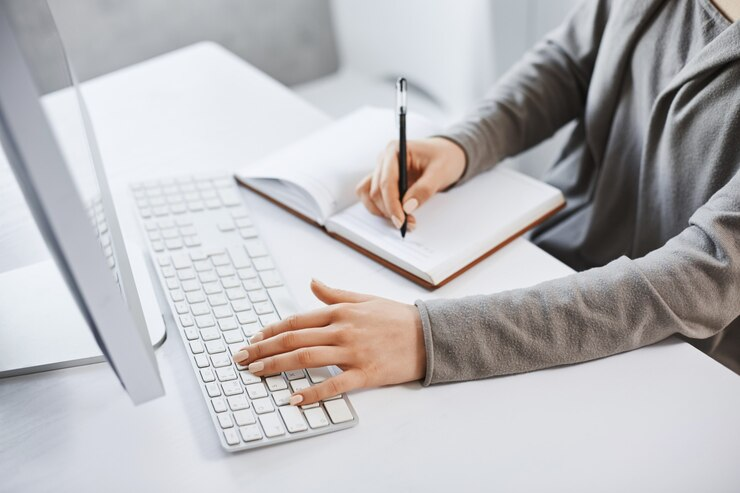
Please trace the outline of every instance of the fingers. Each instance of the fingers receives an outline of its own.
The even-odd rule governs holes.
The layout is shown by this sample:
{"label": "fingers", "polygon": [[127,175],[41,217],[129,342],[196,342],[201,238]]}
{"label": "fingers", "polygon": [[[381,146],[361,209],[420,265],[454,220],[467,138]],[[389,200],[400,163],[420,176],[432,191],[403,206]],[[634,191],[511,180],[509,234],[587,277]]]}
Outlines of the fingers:
{"label": "fingers", "polygon": [[399,170],[398,149],[396,145],[392,145],[387,147],[379,178],[380,181],[379,186],[381,199],[384,211],[389,215],[392,222],[396,228],[401,228],[405,215],[401,205],[399,191]]}
{"label": "fingers", "polygon": [[307,405],[365,386],[366,382],[365,374],[360,370],[349,370],[336,376],[330,378],[320,383],[307,388],[295,393],[290,400],[290,405]]}
{"label": "fingers", "polygon": [[243,366],[266,357],[289,352],[299,349],[315,346],[329,346],[334,344],[334,337],[332,333],[325,329],[302,329],[300,330],[286,331],[271,337],[252,338],[250,346],[246,346],[236,353],[233,358],[235,362]]}
{"label": "fingers", "polygon": [[250,339],[250,342],[256,342],[273,337],[286,331],[327,326],[331,323],[331,313],[325,308],[321,308],[316,310],[299,314],[295,314],[273,324],[269,325],[258,332]]}
{"label": "fingers", "polygon": [[259,359],[248,365],[248,371],[257,376],[261,376],[277,374],[285,371],[344,364],[348,358],[346,349],[333,346],[318,346],[302,348],[289,352]]}
{"label": "fingers", "polygon": [[355,190],[356,193],[368,211],[373,214],[378,216],[385,217],[383,213],[373,202],[370,197],[370,189],[373,175],[371,174],[364,178],[358,185]]}
{"label": "fingers", "polygon": [[314,279],[311,283],[311,290],[317,298],[328,305],[340,303],[361,303],[375,298],[374,296],[363,294],[332,288]]}
{"label": "fingers", "polygon": [[432,169],[428,169],[425,173],[421,175],[417,181],[410,186],[404,197],[403,209],[406,214],[412,214],[433,195],[439,190],[439,186],[440,178]]}

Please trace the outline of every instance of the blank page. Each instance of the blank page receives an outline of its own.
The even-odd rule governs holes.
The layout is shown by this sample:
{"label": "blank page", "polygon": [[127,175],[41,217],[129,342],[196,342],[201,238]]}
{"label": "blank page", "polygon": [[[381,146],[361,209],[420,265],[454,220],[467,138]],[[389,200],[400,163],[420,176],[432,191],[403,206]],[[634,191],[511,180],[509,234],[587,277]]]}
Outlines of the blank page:
{"label": "blank page", "polygon": [[357,204],[331,218],[326,229],[338,234],[379,256],[433,283],[437,284],[533,223],[563,203],[563,197],[559,190],[511,170],[498,168],[477,177],[464,185],[433,197],[416,212],[417,228],[402,239],[398,230],[393,227],[388,220],[369,214],[362,204]]}

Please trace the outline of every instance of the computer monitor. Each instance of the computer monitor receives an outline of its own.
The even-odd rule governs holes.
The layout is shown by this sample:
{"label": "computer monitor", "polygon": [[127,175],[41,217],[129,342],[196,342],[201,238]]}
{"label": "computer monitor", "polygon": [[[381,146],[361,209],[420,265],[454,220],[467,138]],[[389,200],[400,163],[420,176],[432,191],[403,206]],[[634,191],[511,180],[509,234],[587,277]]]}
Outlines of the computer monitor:
{"label": "computer monitor", "polygon": [[[84,177],[74,172],[65,159],[41,104],[39,92],[21,51],[5,0],[0,0],[0,141],[35,221],[71,294],[102,352],[134,403],[142,403],[162,395],[164,391],[146,328],[140,302],[103,167],[88,114],[73,72],[64,53],[62,57],[71,83],[69,96],[78,109],[90,153],[92,168]],[[102,223],[110,237],[110,248],[101,244],[99,235]],[[114,277],[108,263],[118,266]]]}

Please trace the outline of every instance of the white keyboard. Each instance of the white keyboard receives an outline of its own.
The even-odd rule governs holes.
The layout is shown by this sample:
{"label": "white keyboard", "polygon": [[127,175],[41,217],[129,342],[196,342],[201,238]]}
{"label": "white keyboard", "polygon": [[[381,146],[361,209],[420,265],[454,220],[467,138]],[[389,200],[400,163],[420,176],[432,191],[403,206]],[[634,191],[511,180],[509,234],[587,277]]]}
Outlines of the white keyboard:
{"label": "white keyboard", "polygon": [[249,449],[326,433],[350,427],[357,423],[357,417],[346,395],[340,395],[319,404],[297,407],[287,405],[292,393],[330,377],[334,372],[328,368],[291,371],[263,378],[254,375],[232,361],[232,355],[248,343],[247,339],[262,327],[295,312],[292,299],[255,227],[232,177],[184,177],[173,179],[133,184],[132,189],[161,283],[223,447],[229,451]]}

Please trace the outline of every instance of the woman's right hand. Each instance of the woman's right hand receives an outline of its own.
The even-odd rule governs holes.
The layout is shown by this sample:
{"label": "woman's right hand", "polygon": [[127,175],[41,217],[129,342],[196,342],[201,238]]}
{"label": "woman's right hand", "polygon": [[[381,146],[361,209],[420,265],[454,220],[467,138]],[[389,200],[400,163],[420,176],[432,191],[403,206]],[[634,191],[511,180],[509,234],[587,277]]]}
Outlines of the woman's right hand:
{"label": "woman's right hand", "polygon": [[361,181],[356,188],[356,192],[370,213],[390,219],[394,226],[400,229],[404,219],[404,212],[408,215],[408,229],[412,232],[416,225],[416,219],[412,214],[434,194],[445,189],[459,180],[465,169],[465,154],[461,147],[449,140],[441,137],[407,141],[408,189],[401,202],[398,185],[399,180],[398,161],[398,141],[391,141],[379,157],[375,170]]}

